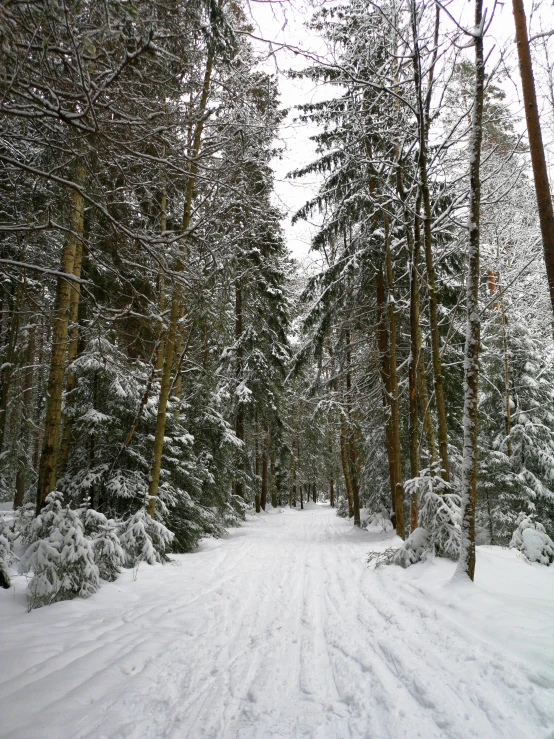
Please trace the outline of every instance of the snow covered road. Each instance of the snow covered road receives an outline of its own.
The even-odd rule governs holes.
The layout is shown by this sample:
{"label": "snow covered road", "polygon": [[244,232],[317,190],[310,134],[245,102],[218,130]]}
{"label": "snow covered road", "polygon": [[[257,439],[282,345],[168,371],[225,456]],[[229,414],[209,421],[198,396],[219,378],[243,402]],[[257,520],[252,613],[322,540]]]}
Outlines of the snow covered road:
{"label": "snow covered road", "polygon": [[495,547],[479,547],[476,586],[449,583],[454,563],[436,560],[404,570],[392,566],[372,572],[365,563],[368,549],[388,547],[391,538],[357,530],[327,507],[311,505],[306,511],[275,511],[252,518],[224,540],[204,542],[197,553],[178,556],[173,564],[124,572],[114,585],[105,584],[95,596],[25,613],[24,578],[17,578],[15,592],[0,593],[0,736],[4,739],[74,739],[78,737],[185,738],[209,737],[342,739],[348,737],[379,739],[456,737],[554,739],[554,568],[527,565],[512,552]]}

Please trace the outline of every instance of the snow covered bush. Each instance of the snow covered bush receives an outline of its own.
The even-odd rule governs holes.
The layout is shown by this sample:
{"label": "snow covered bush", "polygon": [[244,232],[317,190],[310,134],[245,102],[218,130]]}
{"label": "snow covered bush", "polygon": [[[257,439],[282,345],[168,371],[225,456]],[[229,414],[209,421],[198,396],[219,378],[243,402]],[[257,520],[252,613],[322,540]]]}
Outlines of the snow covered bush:
{"label": "snow covered bush", "polygon": [[0,587],[7,589],[11,586],[11,581],[8,568],[12,557],[12,535],[8,527],[4,522],[0,521]]}
{"label": "snow covered bush", "polygon": [[338,499],[336,510],[336,515],[342,518],[348,518],[348,505],[346,497],[347,496],[341,495]]}
{"label": "snow covered bush", "polygon": [[424,561],[429,556],[437,556],[455,559],[459,556],[461,533],[460,496],[450,491],[450,484],[445,482],[436,470],[423,469],[420,476],[406,481],[405,488],[407,499],[416,490],[419,497],[419,526],[414,529],[398,549],[391,548],[381,553],[369,553],[368,562],[374,562],[376,567],[385,564],[396,564],[405,568],[420,561]]}
{"label": "snow covered bush", "polygon": [[120,544],[124,554],[124,565],[130,568],[134,567],[142,561],[152,564],[168,561],[167,552],[175,535],[161,523],[153,519],[144,509],[140,509],[126,521],[122,523],[119,535]]}
{"label": "snow covered bush", "polygon": [[429,548],[434,555],[457,560],[460,551],[461,531],[461,500],[459,495],[451,491],[451,487],[437,474],[432,474],[431,470],[425,468],[418,479],[419,483],[420,497],[419,526],[427,531]]}
{"label": "snow covered bush", "polygon": [[423,528],[419,527],[413,530],[402,546],[393,554],[390,563],[399,565],[405,568],[409,566],[425,559],[431,551],[431,545],[429,533]]}
{"label": "snow covered bush", "polygon": [[199,540],[204,536],[221,537],[225,532],[221,516],[218,511],[203,506],[198,503],[184,490],[176,490],[166,482],[160,486],[159,497],[157,503],[157,516],[173,534],[171,545],[171,550],[178,553],[191,552],[197,545]]}
{"label": "snow covered bush", "polygon": [[98,568],[101,579],[111,582],[115,581],[125,560],[125,555],[120,543],[117,533],[117,523],[112,519],[108,520],[103,514],[90,508],[80,511],[86,535],[91,538],[94,560]]}
{"label": "snow covered bush", "polygon": [[514,532],[509,546],[518,550],[525,556],[528,561],[548,565],[554,561],[554,543],[550,537],[546,533],[544,526],[534,520],[532,515],[521,513],[517,520],[517,528]]}
{"label": "snow covered bush", "polygon": [[370,514],[366,522],[365,527],[369,532],[376,533],[387,533],[393,530],[394,528],[387,511],[384,508],[381,512]]}
{"label": "snow covered bush", "polygon": [[33,530],[33,525],[35,521],[36,504],[29,503],[22,506],[15,511],[13,522],[13,526],[16,536],[19,536],[24,544],[32,543],[34,535]]}
{"label": "snow covered bush", "polygon": [[246,520],[246,514],[249,508],[248,504],[242,497],[235,495],[231,495],[228,502],[225,503],[222,510],[222,514],[223,524],[226,526],[236,526],[240,525],[240,522]]}
{"label": "snow covered bush", "polygon": [[83,524],[77,512],[68,507],[63,507],[60,493],[54,492],[47,497],[45,507],[33,523],[31,530],[34,540],[22,557],[20,567],[23,572],[32,572],[32,578],[29,585],[29,610],[55,602],[80,597],[88,597],[95,593],[100,585],[98,568],[95,563],[93,550],[90,542],[85,536]]}

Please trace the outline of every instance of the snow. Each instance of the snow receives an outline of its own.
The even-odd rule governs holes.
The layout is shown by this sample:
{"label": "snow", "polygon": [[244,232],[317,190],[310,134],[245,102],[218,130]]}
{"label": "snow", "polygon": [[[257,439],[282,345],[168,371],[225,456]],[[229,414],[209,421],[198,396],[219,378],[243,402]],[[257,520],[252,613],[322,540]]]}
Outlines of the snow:
{"label": "snow", "polygon": [[496,737],[545,739],[554,735],[554,568],[528,563],[517,550],[478,546],[476,584],[451,582],[455,562],[433,558],[404,570],[393,566],[373,570],[366,565],[368,550],[383,550],[400,542],[393,533],[360,531],[326,507],[308,503],[305,510],[276,510],[253,517],[223,540],[204,540],[196,553],[176,556],[173,563],[129,570],[88,599],[62,602],[26,614],[25,578],[18,576],[11,591],[0,591],[0,734],[3,739],[75,739],[79,737],[207,737],[340,739],[347,737],[380,739]]}

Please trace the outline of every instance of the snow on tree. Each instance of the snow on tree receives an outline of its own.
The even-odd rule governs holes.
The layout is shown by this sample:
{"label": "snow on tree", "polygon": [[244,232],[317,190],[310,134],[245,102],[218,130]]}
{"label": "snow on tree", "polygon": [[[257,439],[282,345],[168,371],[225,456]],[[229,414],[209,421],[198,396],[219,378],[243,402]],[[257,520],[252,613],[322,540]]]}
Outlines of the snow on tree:
{"label": "snow on tree", "polygon": [[80,514],[86,535],[91,541],[95,563],[98,568],[101,579],[111,582],[116,580],[125,559],[125,554],[121,546],[117,532],[118,528],[116,522],[112,519],[108,520],[103,514],[90,508],[85,508]]}
{"label": "snow on tree", "polygon": [[7,589],[11,586],[11,580],[9,572],[9,568],[12,558],[12,539],[13,537],[6,523],[0,520],[0,587]]}
{"label": "snow on tree", "polygon": [[133,568],[143,561],[151,565],[168,561],[167,552],[175,535],[161,523],[153,519],[142,507],[127,520],[122,523],[119,530],[119,540],[124,556],[124,563],[126,567]]}
{"label": "snow on tree", "polygon": [[94,560],[94,553],[90,540],[85,537],[85,529],[77,511],[63,506],[61,493],[53,492],[48,495],[42,512],[33,522],[31,533],[33,540],[21,559],[20,568],[22,572],[30,572],[32,576],[28,587],[29,601],[29,610],[56,602],[80,597],[87,598],[96,592],[100,584],[99,570]]}
{"label": "snow on tree", "polygon": [[534,520],[534,516],[522,512],[517,519],[517,527],[512,536],[509,546],[518,550],[531,562],[537,562],[544,565],[548,565],[554,562],[554,541],[548,536],[543,525],[537,521]]}

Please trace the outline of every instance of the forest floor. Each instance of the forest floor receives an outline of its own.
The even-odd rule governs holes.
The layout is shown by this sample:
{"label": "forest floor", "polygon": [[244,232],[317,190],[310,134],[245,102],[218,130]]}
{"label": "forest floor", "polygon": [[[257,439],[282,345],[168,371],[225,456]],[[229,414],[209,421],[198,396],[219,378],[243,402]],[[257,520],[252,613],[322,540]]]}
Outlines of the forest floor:
{"label": "forest floor", "polygon": [[59,603],[26,613],[24,578],[16,577],[15,590],[0,592],[0,736],[4,739],[108,737],[196,739],[202,737],[342,739],[348,737],[379,739],[451,737],[545,739],[554,735],[554,569],[525,563],[515,552],[497,547],[479,547],[476,584],[450,582],[455,563],[435,559],[406,570],[394,566],[371,570],[365,562],[369,549],[384,549],[396,540],[394,535],[356,530],[328,507],[311,504],[304,510],[276,510],[256,516],[221,540],[205,540],[196,553],[176,556],[172,564],[123,572],[115,584],[106,584],[90,599]]}

